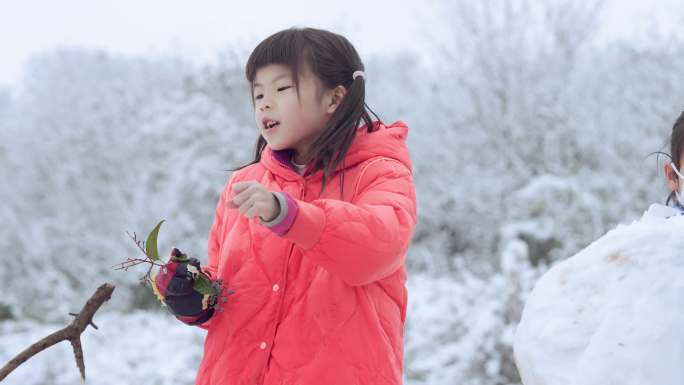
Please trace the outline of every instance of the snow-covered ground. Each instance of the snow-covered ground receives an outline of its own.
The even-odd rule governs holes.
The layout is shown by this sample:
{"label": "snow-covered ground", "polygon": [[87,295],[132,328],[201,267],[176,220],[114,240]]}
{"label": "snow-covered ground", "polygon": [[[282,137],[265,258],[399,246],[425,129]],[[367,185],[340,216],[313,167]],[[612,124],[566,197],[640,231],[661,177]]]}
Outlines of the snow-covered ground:
{"label": "snow-covered ground", "polygon": [[[512,357],[512,336],[518,318],[517,314],[529,285],[538,274],[519,259],[525,257],[525,248],[520,242],[514,242],[505,254],[507,261],[503,272],[487,278],[475,276],[463,268],[458,277],[435,277],[424,274],[411,274],[407,285],[409,297],[405,335],[405,368],[404,383],[408,385],[441,385],[458,378],[461,385],[482,385],[507,383],[506,378],[516,378]],[[95,315],[94,322],[100,329],[87,328],[82,337],[87,383],[98,385],[131,384],[191,384],[199,366],[203,349],[204,329],[183,325],[164,310],[138,311],[125,314],[107,310],[110,302],[105,302],[102,310]],[[81,382],[69,342],[62,342],[36,355],[13,372],[3,383],[14,385],[58,385],[75,384]],[[59,323],[43,324],[22,320],[0,322],[0,365],[5,363],[32,343],[65,326]],[[119,293],[115,291],[112,300]]]}
{"label": "snow-covered ground", "polygon": [[661,205],[652,205],[641,220],[628,225],[619,225],[574,256],[555,265],[538,282],[526,303],[520,324],[515,335],[515,358],[524,385],[641,385],[645,384],[684,385],[684,217],[676,212]]}

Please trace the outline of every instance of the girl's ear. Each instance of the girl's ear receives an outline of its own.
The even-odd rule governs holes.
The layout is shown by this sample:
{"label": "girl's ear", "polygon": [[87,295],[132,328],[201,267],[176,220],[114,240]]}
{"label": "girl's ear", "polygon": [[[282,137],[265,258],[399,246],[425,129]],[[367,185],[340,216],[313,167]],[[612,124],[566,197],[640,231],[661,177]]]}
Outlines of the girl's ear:
{"label": "girl's ear", "polygon": [[345,87],[340,84],[330,91],[330,101],[327,106],[326,111],[330,114],[334,113],[334,112],[341,103],[347,91]]}
{"label": "girl's ear", "polygon": [[664,171],[667,179],[668,185],[671,191],[678,191],[678,181],[670,163],[666,163],[664,166]]}

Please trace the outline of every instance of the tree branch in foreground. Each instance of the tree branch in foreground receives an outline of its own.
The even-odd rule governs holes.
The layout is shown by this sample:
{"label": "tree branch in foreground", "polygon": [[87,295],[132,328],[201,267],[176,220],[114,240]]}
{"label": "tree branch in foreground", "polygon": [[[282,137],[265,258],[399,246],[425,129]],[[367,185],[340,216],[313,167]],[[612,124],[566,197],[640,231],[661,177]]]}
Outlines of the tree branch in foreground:
{"label": "tree branch in foreground", "polygon": [[105,283],[100,286],[85,304],[80,313],[77,314],[69,313],[76,317],[69,325],[62,329],[51,334],[30,346],[7,363],[4,367],[0,368],[0,382],[11,372],[30,358],[45,349],[62,341],[67,340],[70,342],[73,348],[77,366],[80,372],[82,381],[85,381],[85,367],[83,359],[80,336],[89,324],[96,329],[98,328],[92,321],[94,314],[104,302],[110,299],[115,286],[109,283]]}

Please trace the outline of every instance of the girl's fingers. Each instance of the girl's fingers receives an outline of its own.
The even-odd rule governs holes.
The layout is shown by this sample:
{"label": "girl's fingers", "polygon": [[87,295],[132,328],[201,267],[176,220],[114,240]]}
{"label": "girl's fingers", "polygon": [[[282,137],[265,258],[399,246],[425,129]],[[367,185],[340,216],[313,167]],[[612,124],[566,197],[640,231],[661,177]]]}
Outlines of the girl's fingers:
{"label": "girl's fingers", "polygon": [[250,209],[254,207],[256,202],[255,201],[253,198],[250,198],[242,204],[241,204],[239,209],[241,213],[246,215],[246,214]]}
{"label": "girl's fingers", "polygon": [[233,199],[228,202],[232,202],[234,205],[239,207],[253,195],[255,191],[254,187],[250,186],[247,186],[246,188],[232,198]]}
{"label": "girl's fingers", "polygon": [[259,194],[254,194],[240,206],[240,212],[245,216],[250,219],[257,216],[261,216],[264,212],[266,206],[261,198]]}
{"label": "girl's fingers", "polygon": [[244,214],[245,216],[246,217],[250,219],[258,215],[259,215],[260,208],[260,204],[259,206],[258,202],[256,202],[248,208]]}
{"label": "girl's fingers", "polygon": [[235,196],[235,197],[228,199],[225,204],[227,208],[231,209],[235,209],[240,207],[241,203],[239,202],[243,200],[243,197],[241,197]]}
{"label": "girl's fingers", "polygon": [[263,202],[257,201],[255,201],[253,205],[247,211],[245,214],[249,219],[254,218],[258,216],[262,216],[264,213],[264,206]]}
{"label": "girl's fingers", "polygon": [[232,185],[232,189],[234,193],[238,194],[239,193],[251,185],[256,184],[254,183],[258,184],[258,182],[254,181],[240,181],[242,182],[237,182]]}
{"label": "girl's fingers", "polygon": [[[232,189],[236,194],[234,197],[226,202],[226,207],[233,209],[238,208],[241,213],[250,219],[261,214],[260,203],[263,199],[271,199],[271,193],[266,190],[256,181],[244,181],[233,184]],[[261,194],[265,192],[267,194]]]}

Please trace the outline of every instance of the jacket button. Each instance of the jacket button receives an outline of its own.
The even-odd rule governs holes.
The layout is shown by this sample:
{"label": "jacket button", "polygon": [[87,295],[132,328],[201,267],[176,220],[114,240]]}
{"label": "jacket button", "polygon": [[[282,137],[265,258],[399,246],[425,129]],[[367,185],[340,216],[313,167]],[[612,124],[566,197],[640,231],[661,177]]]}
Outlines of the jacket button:
{"label": "jacket button", "polygon": [[262,350],[266,348],[266,342],[261,342],[260,347]]}
{"label": "jacket button", "polygon": [[278,284],[274,284],[273,287],[273,291],[276,292],[279,290],[279,286]]}

